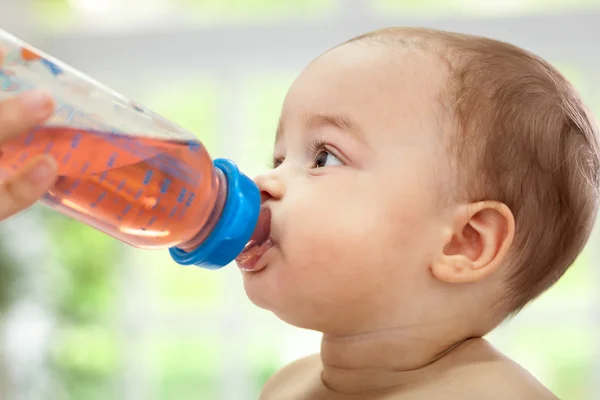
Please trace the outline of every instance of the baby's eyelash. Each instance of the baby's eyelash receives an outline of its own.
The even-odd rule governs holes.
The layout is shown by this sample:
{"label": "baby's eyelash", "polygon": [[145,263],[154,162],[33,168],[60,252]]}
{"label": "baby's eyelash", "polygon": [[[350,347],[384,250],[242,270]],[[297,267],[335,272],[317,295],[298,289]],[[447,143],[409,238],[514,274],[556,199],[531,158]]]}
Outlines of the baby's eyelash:
{"label": "baby's eyelash", "polygon": [[279,158],[273,157],[271,161],[267,163],[267,167],[270,168],[275,169],[280,166],[283,162],[283,159]]}
{"label": "baby's eyelash", "polygon": [[310,158],[314,158],[318,153],[321,150],[326,150],[326,147],[327,143],[323,140],[318,138],[314,138],[310,143],[309,148],[309,152]]}

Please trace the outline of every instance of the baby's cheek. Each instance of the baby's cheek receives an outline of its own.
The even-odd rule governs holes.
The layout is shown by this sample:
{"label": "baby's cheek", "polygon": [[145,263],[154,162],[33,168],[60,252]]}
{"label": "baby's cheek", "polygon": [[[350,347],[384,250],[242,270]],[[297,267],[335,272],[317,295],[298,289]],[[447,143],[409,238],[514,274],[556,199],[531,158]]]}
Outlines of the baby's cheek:
{"label": "baby's cheek", "polygon": [[318,272],[322,279],[353,279],[374,264],[380,262],[382,255],[382,243],[388,242],[380,236],[387,233],[385,229],[381,229],[382,219],[373,211],[351,207],[352,204],[340,205],[334,209],[325,210],[318,206],[313,207],[298,222],[295,238],[290,238],[293,249],[294,264],[305,270]]}

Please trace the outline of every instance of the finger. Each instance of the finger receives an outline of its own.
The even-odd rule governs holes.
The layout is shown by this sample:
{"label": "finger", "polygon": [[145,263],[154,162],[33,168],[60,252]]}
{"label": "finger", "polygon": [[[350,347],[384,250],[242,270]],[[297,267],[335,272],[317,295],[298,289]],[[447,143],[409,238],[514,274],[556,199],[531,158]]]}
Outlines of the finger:
{"label": "finger", "polygon": [[37,157],[20,170],[5,181],[0,184],[0,220],[3,220],[34,204],[52,185],[56,181],[57,167],[57,163],[50,155],[43,155]]}
{"label": "finger", "polygon": [[43,90],[34,90],[22,94],[4,101],[0,102],[0,142],[30,131],[50,116],[54,107],[54,102],[50,94]]}

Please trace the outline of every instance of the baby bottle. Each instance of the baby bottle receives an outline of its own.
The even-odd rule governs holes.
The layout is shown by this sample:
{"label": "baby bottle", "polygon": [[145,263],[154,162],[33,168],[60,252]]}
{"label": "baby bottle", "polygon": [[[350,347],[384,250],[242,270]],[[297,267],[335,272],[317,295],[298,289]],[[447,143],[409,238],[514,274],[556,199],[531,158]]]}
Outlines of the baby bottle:
{"label": "baby bottle", "polygon": [[142,106],[127,99],[70,67],[0,30],[0,43],[5,49],[5,62],[0,68],[0,102],[23,91],[45,87],[53,96],[56,106],[54,115],[43,125],[2,145],[0,159],[0,176],[21,168],[30,158],[49,152],[58,162],[58,180],[40,201],[58,212],[83,222],[132,246],[149,249],[168,248],[173,259],[180,264],[215,269],[228,264],[246,248],[260,247],[268,235],[269,215],[264,211],[259,224],[260,194],[255,184],[230,161],[222,159],[212,161],[204,146],[193,135]]}

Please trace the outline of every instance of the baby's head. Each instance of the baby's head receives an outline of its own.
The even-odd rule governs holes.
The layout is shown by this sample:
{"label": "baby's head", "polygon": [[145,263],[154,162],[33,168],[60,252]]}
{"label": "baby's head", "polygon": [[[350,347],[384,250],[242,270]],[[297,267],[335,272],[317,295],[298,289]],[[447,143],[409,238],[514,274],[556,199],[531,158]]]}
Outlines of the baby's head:
{"label": "baby's head", "polygon": [[420,29],[389,29],[364,35],[332,49],[311,63],[292,85],[284,102],[274,151],[275,169],[257,178],[265,203],[272,211],[272,236],[276,245],[263,259],[264,270],[244,273],[245,288],[251,300],[293,325],[334,334],[350,334],[393,327],[451,323],[445,326],[460,335],[482,335],[550,287],[568,268],[586,243],[596,214],[600,160],[599,132],[594,120],[573,87],[550,64],[516,47],[484,38]]}

